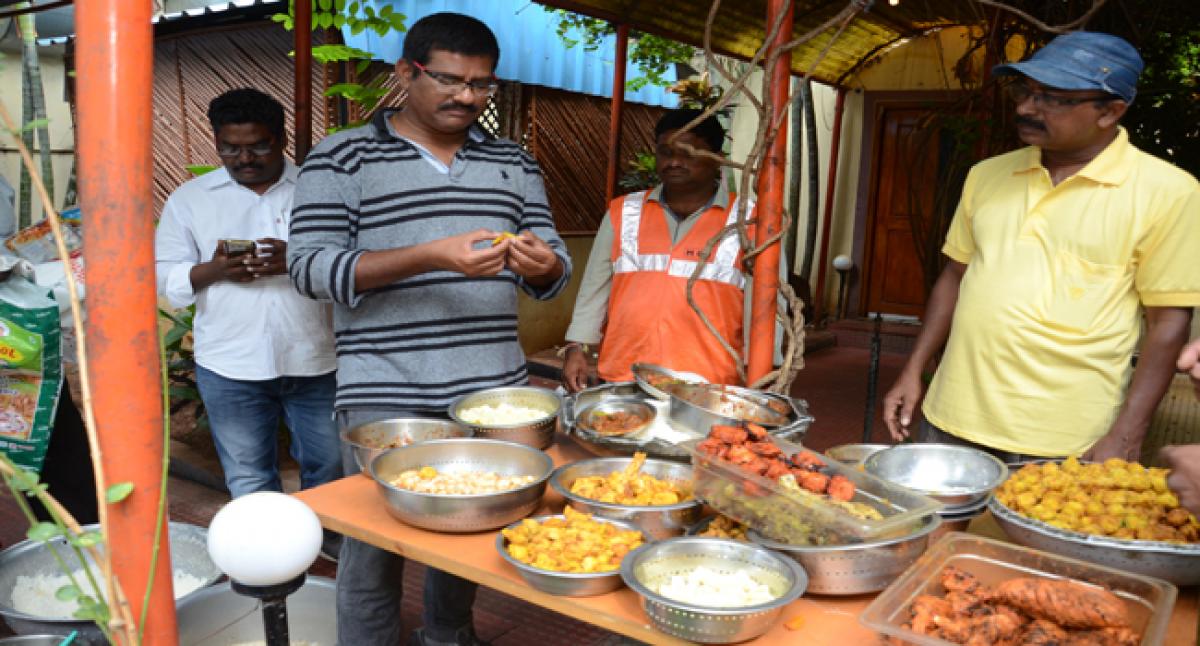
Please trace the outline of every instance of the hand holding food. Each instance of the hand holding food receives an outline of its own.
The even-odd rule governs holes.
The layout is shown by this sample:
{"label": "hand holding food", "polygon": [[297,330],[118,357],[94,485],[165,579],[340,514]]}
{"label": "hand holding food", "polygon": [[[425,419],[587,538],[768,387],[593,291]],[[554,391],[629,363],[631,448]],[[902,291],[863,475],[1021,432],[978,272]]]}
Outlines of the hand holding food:
{"label": "hand holding food", "polygon": [[642,532],[623,529],[613,524],[595,520],[588,514],[579,512],[568,506],[564,510],[564,518],[551,518],[541,522],[526,518],[517,527],[501,531],[507,542],[506,550],[513,558],[521,562],[544,570],[579,573],[607,572],[618,569],[624,555],[642,545],[643,539]]}
{"label": "hand holding food", "polygon": [[[432,265],[431,269],[437,269],[460,273],[470,277],[491,276],[498,274],[504,268],[510,241],[505,239],[499,232],[483,229],[472,232],[445,238],[427,243]],[[498,237],[502,238],[499,243],[494,242]],[[481,243],[487,243],[482,248],[478,248]]]}
{"label": "hand holding food", "polygon": [[562,272],[562,266],[559,258],[548,244],[529,231],[525,231],[508,242],[507,266],[514,273],[537,284],[545,284],[558,278]]}

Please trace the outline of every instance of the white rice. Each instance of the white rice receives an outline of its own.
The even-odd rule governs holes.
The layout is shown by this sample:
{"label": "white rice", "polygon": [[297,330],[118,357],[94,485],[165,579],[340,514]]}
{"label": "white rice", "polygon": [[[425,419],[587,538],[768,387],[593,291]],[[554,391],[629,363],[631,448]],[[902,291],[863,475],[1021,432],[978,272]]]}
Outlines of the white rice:
{"label": "white rice", "polygon": [[493,405],[482,405],[469,408],[462,411],[459,416],[467,423],[480,426],[512,425],[530,422],[546,418],[548,414],[546,411],[522,406],[517,406],[506,402]]}
{"label": "white rice", "polygon": [[744,607],[766,603],[775,599],[777,595],[773,594],[768,586],[756,581],[744,570],[736,570],[731,573],[725,573],[701,566],[680,575],[672,575],[669,579],[657,582],[658,586],[650,585],[654,591],[666,597],[686,604],[705,607]]}
{"label": "white rice", "polygon": [[[35,617],[51,619],[71,619],[79,606],[77,600],[61,601],[55,597],[57,590],[72,583],[66,574],[38,574],[31,576],[18,575],[13,589],[11,606],[18,611]],[[174,595],[177,599],[203,586],[206,580],[182,571],[174,571],[173,576]],[[72,574],[86,595],[91,592],[91,586],[83,570],[78,568]],[[103,580],[95,573],[97,583],[103,588]]]}

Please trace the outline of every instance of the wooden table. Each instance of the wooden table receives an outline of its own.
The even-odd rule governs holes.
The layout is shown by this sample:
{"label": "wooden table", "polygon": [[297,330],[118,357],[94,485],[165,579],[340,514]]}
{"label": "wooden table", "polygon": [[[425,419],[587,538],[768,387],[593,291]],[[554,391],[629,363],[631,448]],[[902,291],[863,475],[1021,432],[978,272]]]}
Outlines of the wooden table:
{"label": "wooden table", "polygon": [[[653,629],[643,612],[638,595],[626,587],[600,596],[576,598],[550,595],[528,587],[515,570],[495,552],[495,531],[460,535],[429,532],[400,523],[388,514],[373,481],[367,477],[356,475],[295,494],[317,513],[324,527],[588,623],[646,642],[657,644],[687,644]],[[752,644],[880,644],[877,634],[858,624],[858,615],[876,595],[871,594],[848,597],[803,597],[785,608],[781,621]],[[1171,646],[1195,644],[1197,632],[1197,604],[1200,588],[1181,589],[1165,644]],[[548,452],[558,465],[592,456],[573,440],[560,434]],[[972,524],[971,532],[1001,539],[1005,536],[987,514]],[[544,508],[537,513],[558,513],[563,499],[547,489]],[[783,627],[783,622],[799,616],[803,617],[802,627],[794,632]]]}

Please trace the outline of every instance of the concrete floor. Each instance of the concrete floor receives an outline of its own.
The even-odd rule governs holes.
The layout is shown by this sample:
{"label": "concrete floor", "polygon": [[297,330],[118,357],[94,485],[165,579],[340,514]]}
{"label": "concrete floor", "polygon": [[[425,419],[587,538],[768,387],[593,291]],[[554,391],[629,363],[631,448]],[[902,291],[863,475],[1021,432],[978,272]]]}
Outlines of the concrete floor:
{"label": "concrete floor", "polygon": [[[869,350],[860,348],[835,346],[817,350],[806,357],[806,366],[794,384],[792,395],[808,401],[815,421],[804,443],[811,448],[821,450],[839,444],[862,441],[868,377]],[[480,636],[499,646],[515,646],[533,643],[544,645],[596,646],[628,643],[617,635],[488,589],[481,589],[476,604],[476,626]],[[228,499],[228,495],[189,480],[172,476],[169,486],[169,513],[173,520],[207,526],[213,515]],[[405,571],[403,612],[405,628],[411,629],[420,625],[422,565],[414,564]],[[22,539],[27,525],[5,489],[0,494],[0,545],[10,545]],[[890,385],[904,362],[904,354],[882,353],[878,381],[878,398]],[[190,452],[184,446],[173,446],[173,457],[185,460],[191,467],[210,472],[215,468],[214,459]],[[309,573],[320,576],[334,576],[334,564],[319,558]],[[872,441],[887,441],[877,407]],[[286,473],[294,485],[294,467]],[[0,625],[0,637],[9,634],[6,627]]]}

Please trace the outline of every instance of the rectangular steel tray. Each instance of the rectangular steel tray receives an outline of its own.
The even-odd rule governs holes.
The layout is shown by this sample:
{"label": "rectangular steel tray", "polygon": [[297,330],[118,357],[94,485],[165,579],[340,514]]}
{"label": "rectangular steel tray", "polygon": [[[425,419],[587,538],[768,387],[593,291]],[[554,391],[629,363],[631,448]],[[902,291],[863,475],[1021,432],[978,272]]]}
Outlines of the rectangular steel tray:
{"label": "rectangular steel tray", "polygon": [[945,592],[940,583],[940,572],[949,564],[975,575],[983,584],[991,586],[1012,578],[1030,576],[1074,580],[1106,587],[1126,603],[1133,628],[1142,635],[1141,646],[1155,646],[1163,643],[1177,593],[1176,586],[1165,581],[995,540],[953,531],[946,535],[875,599],[860,615],[860,623],[869,628],[896,638],[902,643],[918,646],[954,646],[951,642],[915,633],[903,628],[911,603],[921,594],[941,595]]}

